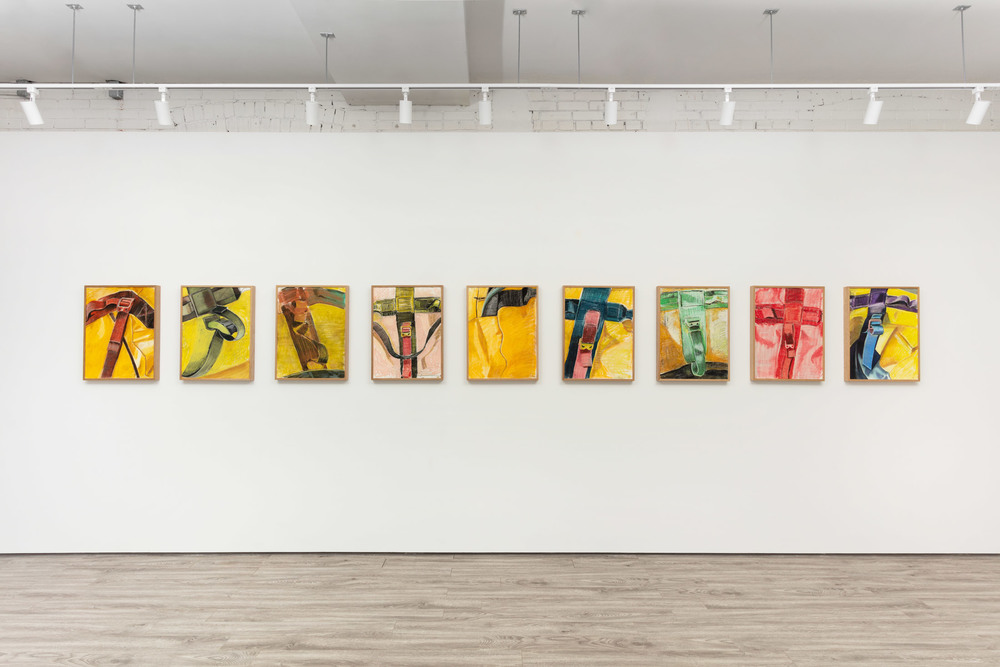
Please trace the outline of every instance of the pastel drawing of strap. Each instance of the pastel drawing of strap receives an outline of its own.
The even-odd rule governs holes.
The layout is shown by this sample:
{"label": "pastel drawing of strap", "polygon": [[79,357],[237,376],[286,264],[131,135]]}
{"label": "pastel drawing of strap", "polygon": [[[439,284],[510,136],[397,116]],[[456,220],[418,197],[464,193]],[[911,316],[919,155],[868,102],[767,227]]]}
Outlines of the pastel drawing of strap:
{"label": "pastel drawing of strap", "polygon": [[494,317],[498,315],[500,309],[506,307],[519,307],[526,306],[537,294],[537,289],[532,287],[525,287],[518,289],[511,289],[504,287],[489,287],[485,297],[476,297],[477,300],[483,300],[481,317]]}
{"label": "pastel drawing of strap", "polygon": [[[325,304],[343,309],[346,304],[346,296],[343,291],[311,287],[286,287],[279,290],[278,297],[281,312],[286,322],[302,371],[288,377],[343,377],[343,371],[338,369],[327,369],[328,355],[327,347],[320,341],[309,305]],[[321,373],[325,370],[334,370],[339,372],[333,374]]]}
{"label": "pastel drawing of strap", "polygon": [[[888,290],[884,288],[872,288],[867,295],[859,295],[867,298],[857,300],[867,306],[868,312],[859,342],[860,350],[856,349],[855,354],[861,354],[856,361],[860,363],[862,377],[874,379],[889,379],[889,373],[878,364],[877,347],[880,338],[885,332],[883,320],[888,303]],[[914,300],[913,307],[915,313],[916,305]],[[855,302],[852,297],[852,308]]]}
{"label": "pastel drawing of strap", "polygon": [[602,334],[606,321],[619,322],[632,319],[633,311],[620,304],[607,302],[610,296],[611,288],[583,288],[579,299],[565,299],[564,308],[564,319],[573,320],[574,324],[564,365],[564,379],[589,379],[595,358],[595,350]]}
{"label": "pastel drawing of strap", "polygon": [[441,300],[437,297],[412,297],[412,288],[406,288],[411,293],[409,297],[399,295],[399,291],[405,288],[398,288],[396,298],[379,300],[373,304],[373,313],[388,317],[395,315],[398,308],[404,312],[433,313],[441,311]]}
{"label": "pastel drawing of strap", "polygon": [[707,370],[707,309],[728,308],[728,295],[726,290],[681,290],[661,293],[660,301],[661,311],[677,310],[681,328],[682,350],[685,362],[689,364],[692,375],[697,378],[704,377]]}
{"label": "pastel drawing of strap", "polygon": [[129,317],[133,317],[148,329],[153,329],[155,322],[155,313],[153,308],[135,292],[130,290],[122,290],[93,301],[88,302],[85,309],[85,326],[97,321],[106,315],[112,317],[114,324],[109,340],[104,364],[101,375],[102,379],[112,378],[122,347],[126,350],[137,378],[141,376],[133,354],[124,338]]}
{"label": "pastel drawing of strap", "polygon": [[245,325],[241,318],[224,306],[239,300],[242,289],[233,287],[202,287],[200,288],[188,288],[188,295],[182,298],[182,321],[200,318],[205,329],[212,334],[206,343],[197,345],[181,375],[185,378],[197,378],[207,373],[216,362],[225,342],[240,340],[246,333]]}
{"label": "pastel drawing of strap", "polygon": [[822,311],[815,307],[804,306],[805,288],[785,288],[783,303],[768,305],[756,305],[755,310],[755,322],[759,324],[780,324],[782,328],[781,333],[781,344],[779,348],[777,377],[785,379],[791,378],[794,370],[798,344],[802,326],[807,325],[819,326],[822,322]]}
{"label": "pastel drawing of strap", "polygon": [[885,308],[893,308],[910,312],[918,312],[918,299],[903,295],[887,295],[887,289],[871,289],[866,294],[850,295],[850,310],[868,307],[872,304],[880,305]]}
{"label": "pastel drawing of strap", "polygon": [[374,314],[385,316],[394,315],[396,319],[396,326],[400,344],[400,351],[396,351],[388,334],[379,322],[373,321],[373,332],[379,340],[388,354],[400,361],[400,377],[408,379],[417,377],[416,359],[424,352],[442,321],[440,317],[430,325],[424,344],[418,348],[414,343],[416,331],[416,313],[440,313],[440,299],[436,297],[424,297],[414,298],[414,287],[398,287],[395,298],[381,300],[372,305]]}

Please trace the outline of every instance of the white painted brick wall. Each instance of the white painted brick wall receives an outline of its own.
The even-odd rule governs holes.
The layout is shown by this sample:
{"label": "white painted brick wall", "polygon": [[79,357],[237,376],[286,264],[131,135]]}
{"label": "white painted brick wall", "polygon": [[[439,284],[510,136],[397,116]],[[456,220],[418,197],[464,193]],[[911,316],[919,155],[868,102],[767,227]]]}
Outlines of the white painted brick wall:
{"label": "white painted brick wall", "polygon": [[152,102],[158,95],[153,91],[126,91],[124,101],[114,101],[101,91],[42,90],[38,103],[46,124],[40,128],[29,128],[14,96],[0,97],[0,130],[60,131],[69,130],[265,132],[579,131],[628,131],[665,132],[690,131],[995,131],[1000,129],[1000,112],[995,104],[982,125],[976,128],[963,123],[973,101],[968,91],[885,91],[878,94],[885,102],[879,126],[866,128],[861,121],[869,98],[865,91],[817,90],[736,90],[731,97],[737,102],[736,121],[729,129],[718,125],[721,91],[616,91],[619,123],[610,128],[603,124],[604,90],[578,91],[539,89],[523,91],[493,91],[493,126],[479,126],[476,106],[415,106],[412,125],[399,125],[397,106],[349,106],[340,93],[319,91],[320,126],[309,128],[305,122],[306,91],[228,90],[175,90],[169,95],[175,126],[164,128],[158,126]]}

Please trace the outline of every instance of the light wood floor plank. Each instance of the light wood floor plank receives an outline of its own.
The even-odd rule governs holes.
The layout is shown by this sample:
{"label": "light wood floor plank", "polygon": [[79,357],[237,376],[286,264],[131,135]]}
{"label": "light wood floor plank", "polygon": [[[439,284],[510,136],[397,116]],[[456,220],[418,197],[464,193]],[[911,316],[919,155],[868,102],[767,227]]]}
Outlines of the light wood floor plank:
{"label": "light wood floor plank", "polygon": [[821,665],[1000,665],[1000,558],[985,556],[752,556],[275,554],[273,555],[169,555],[0,556],[0,665],[171,665],[382,665],[419,666],[666,665],[817,667]]}

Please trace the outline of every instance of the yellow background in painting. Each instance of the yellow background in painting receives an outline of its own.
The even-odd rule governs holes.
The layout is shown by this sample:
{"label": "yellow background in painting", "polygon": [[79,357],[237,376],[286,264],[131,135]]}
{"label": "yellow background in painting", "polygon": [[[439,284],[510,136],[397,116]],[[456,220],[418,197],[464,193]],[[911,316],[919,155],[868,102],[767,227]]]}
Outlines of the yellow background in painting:
{"label": "yellow background in painting", "polygon": [[[254,335],[252,318],[253,287],[239,287],[241,293],[238,300],[225,306],[242,320],[247,331],[239,341],[224,341],[220,354],[210,370],[206,374],[194,379],[250,379],[250,355],[252,336]],[[205,328],[200,316],[182,323],[181,332],[181,370],[186,366],[194,350],[201,350],[209,344],[213,333]],[[182,286],[181,293],[182,298],[188,295],[187,288]]]}
{"label": "yellow background in painting", "polygon": [[[886,308],[883,323],[884,331],[876,346],[876,350],[880,355],[879,365],[888,372],[891,380],[915,380],[919,378],[919,312],[909,312],[894,308]],[[848,347],[858,339],[869,310],[865,307],[852,310],[850,314]],[[888,296],[905,296],[911,299],[918,299],[918,294],[912,291],[896,288],[889,288],[887,292]],[[849,290],[849,296],[857,296],[870,293],[870,288],[853,288]]]}
{"label": "yellow background in painting", "polygon": [[[346,370],[346,309],[324,304],[314,304],[309,307],[320,342],[327,348],[328,360],[325,367],[332,370]],[[287,322],[280,309],[280,305],[276,305],[276,375],[280,378],[302,372],[303,370],[290,335]],[[348,292],[345,286],[320,287],[320,289],[327,289]]]}
{"label": "yellow background in painting", "polygon": [[[111,315],[107,315],[84,327],[84,379],[97,379],[101,378],[109,341],[114,325]],[[135,317],[130,317],[123,339],[131,348],[141,379],[153,379],[155,371],[155,330],[145,328]],[[159,304],[155,302],[155,287],[115,286],[86,287],[84,304],[116,292],[127,290],[133,291],[154,308],[156,319],[160,317],[158,310]],[[123,346],[112,375],[116,379],[137,379],[127,352]]]}
{"label": "yellow background in painting", "polygon": [[[489,287],[468,287],[467,292],[468,378],[473,379],[537,379],[537,295],[525,306],[509,306],[500,309],[495,317],[480,317]],[[519,286],[503,288],[514,290],[523,289]]]}
{"label": "yellow background in painting", "polygon": [[[596,347],[590,379],[633,380],[633,319],[622,322],[605,321],[603,331]],[[632,311],[634,308],[634,288],[615,288],[610,291],[609,303],[619,303]],[[574,326],[574,320],[564,320],[563,368],[567,357]],[[583,287],[566,287],[564,291],[564,299],[579,299],[582,293]]]}

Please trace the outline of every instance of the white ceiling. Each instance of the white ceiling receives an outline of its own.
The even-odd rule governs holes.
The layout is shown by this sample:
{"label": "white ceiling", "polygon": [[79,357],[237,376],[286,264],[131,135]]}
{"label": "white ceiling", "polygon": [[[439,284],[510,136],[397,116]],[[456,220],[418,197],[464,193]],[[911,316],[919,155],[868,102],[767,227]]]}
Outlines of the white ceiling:
{"label": "white ceiling", "polygon": [[[517,75],[517,21],[511,10],[524,7],[521,40],[521,81],[571,83],[577,80],[576,21],[570,10],[581,7],[582,81],[614,83],[765,83],[769,77],[769,27],[764,8],[779,7],[774,23],[774,81],[779,83],[962,82],[961,36],[956,0],[435,0],[147,0],[137,18],[137,82],[307,82],[323,80],[324,30],[337,33],[330,43],[330,73],[336,82],[515,82]],[[72,13],[61,0],[0,0],[0,82],[21,78],[49,82],[69,81]],[[132,14],[124,0],[83,0],[77,20],[76,81],[131,80]],[[965,17],[968,81],[1000,82],[1000,0],[974,0]]]}

